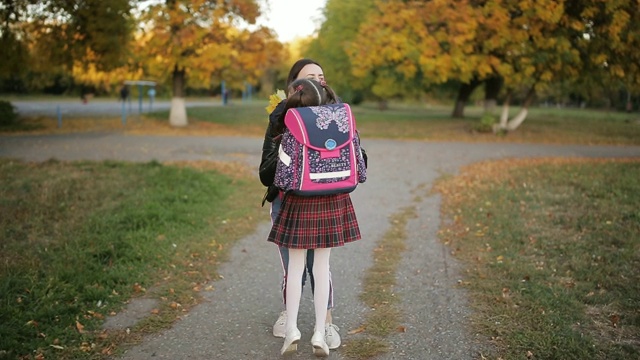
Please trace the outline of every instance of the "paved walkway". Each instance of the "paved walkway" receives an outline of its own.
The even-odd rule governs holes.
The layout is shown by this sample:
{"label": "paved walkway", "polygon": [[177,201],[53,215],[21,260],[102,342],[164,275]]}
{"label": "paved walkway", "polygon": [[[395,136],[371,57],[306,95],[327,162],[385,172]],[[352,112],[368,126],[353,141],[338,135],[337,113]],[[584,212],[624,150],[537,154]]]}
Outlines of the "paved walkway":
{"label": "paved walkway", "polygon": [[[376,242],[389,228],[389,216],[408,206],[416,206],[419,216],[408,224],[407,250],[398,271],[396,294],[401,298],[402,322],[407,332],[391,335],[392,350],[376,359],[477,359],[482,348],[488,345],[486,339],[469,332],[465,291],[455,287],[458,277],[458,265],[449,252],[437,239],[440,199],[437,195],[427,196],[426,192],[435,179],[443,173],[455,174],[461,166],[482,160],[515,157],[640,157],[640,147],[448,143],[371,140],[364,138],[363,142],[370,159],[369,180],[352,194],[364,239],[333,251],[331,260],[336,300],[334,319],[344,339],[350,339],[349,331],[358,328],[368,310],[358,299],[364,273],[372,264],[372,253]],[[278,359],[282,340],[271,336],[271,327],[281,309],[279,287],[281,271],[276,248],[265,240],[269,228],[268,211],[265,207],[264,220],[258,223],[256,232],[239,241],[234,247],[229,261],[221,266],[220,272],[225,278],[214,282],[215,290],[206,294],[205,301],[167,331],[146,338],[144,342],[126,352],[121,360],[164,359]],[[252,167],[258,164],[261,139],[230,137],[184,137],[130,136],[94,133],[50,136],[0,137],[0,157],[39,161],[54,158],[65,160],[93,160],[110,159],[134,161],[165,160],[210,160],[241,161]],[[313,315],[310,292],[308,286],[303,295],[299,324],[304,337],[295,359],[313,359],[308,341],[312,333]],[[339,349],[331,352],[330,359],[344,359]],[[416,189],[423,186],[425,190],[420,200],[416,199]],[[263,194],[256,194],[257,202]]]}
{"label": "paved walkway", "polygon": [[[126,102],[123,110],[123,103],[116,98],[99,98],[90,100],[88,103],[82,103],[79,98],[78,100],[68,98],[45,100],[14,100],[10,102],[15,106],[18,113],[22,116],[46,116],[56,118],[60,114],[63,119],[71,118],[81,116],[99,117],[104,116],[121,116],[123,111],[128,115],[136,115],[140,113],[145,113],[150,111],[169,110],[171,105],[170,101],[162,99],[160,100],[156,99],[152,104],[146,95],[141,103],[137,97]],[[212,98],[210,99],[189,99],[186,104],[187,107],[209,106],[216,106],[221,105],[220,100]]]}

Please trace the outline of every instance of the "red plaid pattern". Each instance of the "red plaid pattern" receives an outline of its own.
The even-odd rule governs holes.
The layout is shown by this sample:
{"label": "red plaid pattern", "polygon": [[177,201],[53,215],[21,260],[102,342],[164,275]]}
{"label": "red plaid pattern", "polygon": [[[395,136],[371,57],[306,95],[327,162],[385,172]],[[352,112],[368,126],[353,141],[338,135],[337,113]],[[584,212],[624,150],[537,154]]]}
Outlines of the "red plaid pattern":
{"label": "red plaid pattern", "polygon": [[281,209],[272,227],[268,240],[280,246],[296,249],[305,249],[326,248],[342,246],[346,243],[361,239],[361,235],[352,202],[349,194],[341,194],[325,196],[314,196],[308,197],[289,194],[284,199]]}

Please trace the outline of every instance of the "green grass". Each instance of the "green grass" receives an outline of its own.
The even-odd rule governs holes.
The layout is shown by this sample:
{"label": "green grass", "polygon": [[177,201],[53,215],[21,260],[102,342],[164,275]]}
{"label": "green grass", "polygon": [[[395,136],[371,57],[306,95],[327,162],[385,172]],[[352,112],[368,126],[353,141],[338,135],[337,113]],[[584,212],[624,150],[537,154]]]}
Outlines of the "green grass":
{"label": "green grass", "polygon": [[[260,101],[253,101],[245,103],[232,103],[227,106],[201,107],[191,107],[187,109],[187,113],[189,121],[209,123],[220,125],[230,129],[234,129],[238,134],[249,136],[264,136],[264,132],[267,124],[268,115],[265,109],[267,103]],[[169,121],[169,111],[152,112],[148,117],[156,120]]]}
{"label": "green grass", "polygon": [[473,166],[458,177],[443,181],[437,187],[445,196],[443,212],[447,219],[456,220],[442,228],[442,237],[466,265],[467,272],[463,284],[469,290],[475,313],[474,326],[497,345],[498,357],[504,359],[523,359],[529,354],[539,359],[627,359],[640,357],[640,216],[640,162],[550,161],[523,161],[518,162],[486,163]]}
{"label": "green grass", "polygon": [[[410,104],[392,104],[388,110],[380,111],[374,104],[365,104],[352,107],[362,137],[377,138],[407,139],[441,141],[506,142],[598,144],[640,145],[640,114],[579,109],[532,108],[527,119],[517,130],[505,136],[500,136],[472,131],[480,122],[484,110],[480,107],[468,106],[465,112],[466,117],[462,119],[451,119],[451,106],[433,106]],[[254,101],[250,103],[236,104],[225,107],[192,108],[188,110],[188,115],[191,120],[218,124],[234,129],[239,133],[251,136],[263,136],[268,113],[263,109],[267,103],[262,101]],[[168,119],[168,111],[150,114],[152,118],[164,120]],[[511,109],[511,116],[515,115],[519,108]]]}
{"label": "green grass", "polygon": [[[524,123],[515,131],[503,136],[477,132],[484,109],[476,106],[467,106],[464,119],[451,119],[452,106],[446,105],[435,105],[391,103],[388,110],[382,111],[374,104],[366,103],[352,108],[363,138],[381,138],[438,141],[494,142],[577,144],[599,144],[640,145],[640,114],[586,109],[532,107]],[[186,129],[173,129],[157,125],[168,123],[169,111],[157,111],[144,114],[141,121],[132,119],[126,129],[135,129],[135,133],[163,133],[214,135],[219,134],[263,137],[268,116],[265,110],[267,100],[254,100],[250,102],[235,102],[227,106],[194,107],[187,110],[190,124]],[[57,132],[91,130],[123,130],[119,117],[90,121],[84,118],[65,122],[62,129],[56,129],[57,119],[41,118],[24,120],[24,126],[10,129],[0,129],[0,133]],[[512,106],[510,116],[514,116],[520,109]],[[498,106],[495,117],[500,112]]]}
{"label": "green grass", "polygon": [[[0,358],[42,355],[46,358],[72,359],[97,358],[102,350],[113,348],[117,339],[105,337],[100,328],[109,313],[119,311],[128,299],[142,295],[162,299],[152,327],[169,326],[176,316],[175,303],[186,309],[197,303],[199,286],[216,278],[216,265],[225,257],[227,248],[242,234],[253,230],[253,218],[257,216],[260,188],[254,181],[227,176],[217,171],[156,163],[136,164],[109,161],[68,163],[55,161],[35,164],[8,160],[0,160],[0,271]],[[144,330],[151,330],[148,321]]]}

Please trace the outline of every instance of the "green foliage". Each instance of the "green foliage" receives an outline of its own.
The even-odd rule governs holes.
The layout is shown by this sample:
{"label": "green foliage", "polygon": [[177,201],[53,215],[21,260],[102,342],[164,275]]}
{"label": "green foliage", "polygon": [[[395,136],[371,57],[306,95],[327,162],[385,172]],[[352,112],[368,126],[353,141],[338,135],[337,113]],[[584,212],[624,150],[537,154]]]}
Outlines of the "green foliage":
{"label": "green foliage", "polygon": [[486,114],[483,114],[479,121],[474,125],[473,129],[478,132],[483,133],[489,133],[493,132],[493,127],[497,122],[497,118],[493,115],[489,113],[484,113]]}
{"label": "green foliage", "polygon": [[13,105],[8,101],[0,100],[0,127],[6,127],[10,126],[15,125],[18,120],[18,115]]}
{"label": "green foliage", "polygon": [[371,0],[328,0],[325,9],[326,20],[322,24],[317,37],[312,40],[302,54],[317,61],[322,65],[327,81],[344,101],[354,104],[360,103],[365,96],[370,96],[370,79],[359,79],[352,75],[352,67],[359,67],[359,63],[350,61],[346,51],[355,38],[360,24],[366,20],[367,16],[374,8],[375,2]]}

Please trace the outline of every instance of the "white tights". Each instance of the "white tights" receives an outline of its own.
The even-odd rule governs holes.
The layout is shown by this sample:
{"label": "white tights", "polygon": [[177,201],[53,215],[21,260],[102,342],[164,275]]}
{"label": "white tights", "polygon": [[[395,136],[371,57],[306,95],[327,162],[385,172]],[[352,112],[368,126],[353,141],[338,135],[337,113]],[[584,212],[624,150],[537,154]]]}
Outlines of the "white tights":
{"label": "white tights", "polygon": [[[314,249],[314,260],[313,264],[314,286],[315,330],[321,332],[324,338],[325,328],[325,321],[327,313],[327,300],[329,296],[329,284],[330,280],[329,269],[330,248],[324,248],[322,249]],[[302,290],[302,278],[305,268],[306,250],[298,249],[289,249],[288,278],[286,296],[286,329],[287,333],[297,328],[297,319]]]}

